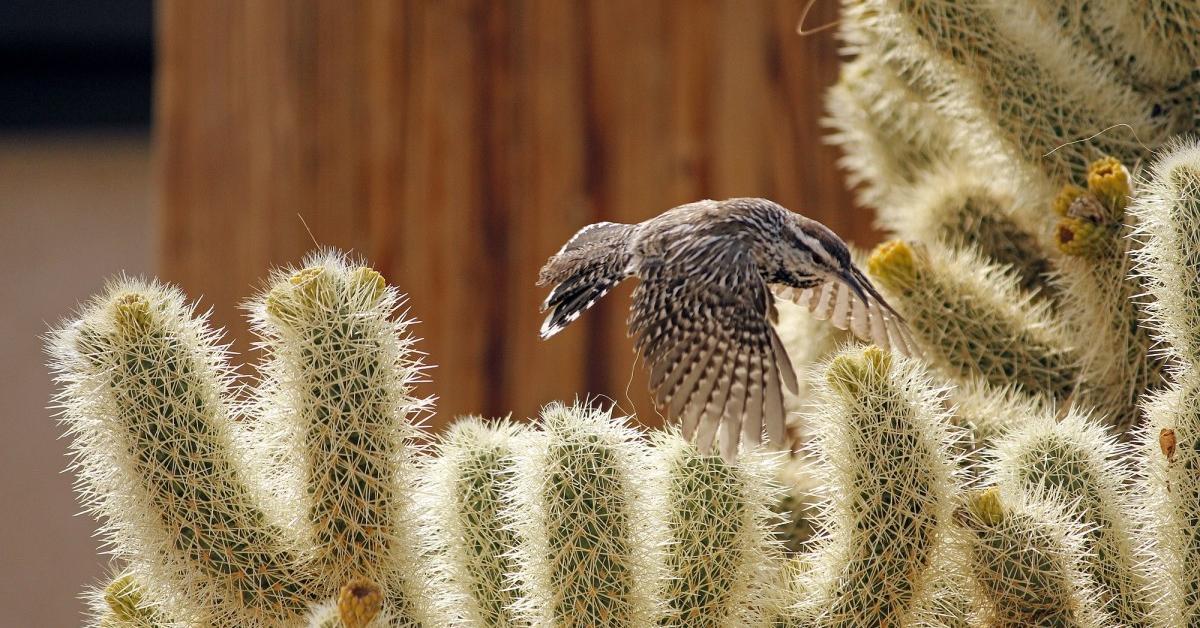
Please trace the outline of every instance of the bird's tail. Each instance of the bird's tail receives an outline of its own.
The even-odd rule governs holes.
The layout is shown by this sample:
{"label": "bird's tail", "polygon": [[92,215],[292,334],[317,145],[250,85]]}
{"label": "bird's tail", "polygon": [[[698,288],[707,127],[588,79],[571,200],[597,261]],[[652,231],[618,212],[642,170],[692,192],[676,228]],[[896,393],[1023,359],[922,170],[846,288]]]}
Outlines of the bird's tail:
{"label": "bird's tail", "polygon": [[629,274],[629,241],[635,226],[616,222],[597,222],[581,229],[546,263],[538,277],[538,286],[550,285],[554,287],[541,306],[542,311],[551,310],[545,322],[541,324],[541,336],[543,340],[557,333],[577,318]]}
{"label": "bird's tail", "polygon": [[540,272],[538,285],[552,285],[553,289],[542,305],[542,310],[551,310],[540,329],[540,336],[544,339],[552,336],[576,319],[617,284],[629,275],[629,245],[635,225],[603,222],[584,227],[564,245],[562,249],[549,260]]}

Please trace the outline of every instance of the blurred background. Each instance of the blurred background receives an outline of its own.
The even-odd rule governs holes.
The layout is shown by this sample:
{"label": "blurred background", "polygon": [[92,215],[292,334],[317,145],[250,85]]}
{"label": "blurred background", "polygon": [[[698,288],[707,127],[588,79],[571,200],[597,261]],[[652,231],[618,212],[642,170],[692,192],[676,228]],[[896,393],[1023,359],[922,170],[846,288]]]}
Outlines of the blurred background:
{"label": "blurred background", "polygon": [[[806,0],[178,0],[153,3],[148,0],[8,0],[0,5],[0,388],[8,413],[0,449],[0,626],[72,626],[81,623],[80,589],[104,574],[92,518],[78,513],[61,433],[47,408],[53,391],[38,337],[115,273],[153,274],[179,284],[212,313],[247,360],[254,360],[239,308],[271,265],[297,263],[317,243],[362,255],[406,293],[433,370],[425,392],[439,397],[435,428],[460,414],[530,416],[549,400],[602,395],[647,424],[658,423],[624,330],[630,285],[550,341],[537,340],[543,290],[533,286],[540,265],[577,229],[596,220],[640,221],[673,206],[705,197],[764,196],[816,218],[863,247],[874,242],[869,216],[854,207],[835,166],[837,154],[821,142],[822,93],[837,75],[837,44],[830,30],[802,37],[795,32]],[[805,24],[810,29],[836,20],[835,1],[818,0]]]}

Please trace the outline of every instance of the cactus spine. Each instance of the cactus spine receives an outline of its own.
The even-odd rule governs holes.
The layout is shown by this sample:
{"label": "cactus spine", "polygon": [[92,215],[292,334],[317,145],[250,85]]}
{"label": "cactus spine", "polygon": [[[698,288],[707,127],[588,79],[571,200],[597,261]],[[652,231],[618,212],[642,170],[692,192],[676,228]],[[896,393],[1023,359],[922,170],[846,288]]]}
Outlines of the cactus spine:
{"label": "cactus spine", "polygon": [[486,423],[476,417],[458,419],[438,442],[436,456],[427,463],[425,492],[429,499],[430,526],[423,537],[434,545],[429,553],[436,557],[446,587],[440,594],[448,599],[442,606],[458,606],[464,626],[499,627],[524,625],[516,617],[516,603],[520,596],[519,584],[514,578],[518,565],[512,552],[518,541],[505,516],[514,507],[508,487],[515,479],[514,455],[518,440],[529,437],[524,428],[506,421]]}
{"label": "cactus spine", "polygon": [[512,525],[520,541],[514,550],[522,596],[517,605],[520,619],[538,626],[569,628],[594,626],[639,627],[655,625],[661,613],[661,534],[649,519],[652,497],[645,488],[649,468],[645,446],[638,442],[636,432],[606,412],[582,406],[549,405],[543,410],[540,422],[541,434],[531,439],[519,450],[516,478],[512,485]]}
{"label": "cactus spine", "polygon": [[935,557],[941,552],[950,521],[957,472],[949,444],[954,439],[937,393],[913,363],[895,358],[875,347],[842,351],[830,362],[821,394],[824,408],[819,419],[824,427],[814,444],[828,472],[825,483],[831,501],[823,521],[830,532],[815,549],[817,562],[802,589],[813,592],[804,603],[815,624],[832,626],[903,625],[910,621],[931,592]]}
{"label": "cactus spine", "polygon": [[676,431],[656,434],[653,452],[657,478],[655,492],[662,498],[661,515],[670,538],[664,552],[667,582],[664,598],[667,608],[660,625],[708,628],[761,625],[763,611],[771,607],[781,548],[774,538],[771,504],[777,500],[772,482],[778,460],[759,454],[743,454],[736,462],[728,463],[718,456],[700,454],[694,444],[684,441]]}
{"label": "cactus spine", "polygon": [[169,615],[189,623],[223,626],[267,626],[298,618],[314,594],[312,577],[300,567],[300,558],[286,529],[268,520],[235,455],[228,399],[232,382],[225,356],[203,318],[194,318],[181,293],[159,285],[124,279],[115,282],[84,308],[78,321],[59,330],[51,337],[51,351],[63,390],[58,399],[72,443],[83,502],[103,520],[102,531],[118,557],[128,561],[137,580]]}

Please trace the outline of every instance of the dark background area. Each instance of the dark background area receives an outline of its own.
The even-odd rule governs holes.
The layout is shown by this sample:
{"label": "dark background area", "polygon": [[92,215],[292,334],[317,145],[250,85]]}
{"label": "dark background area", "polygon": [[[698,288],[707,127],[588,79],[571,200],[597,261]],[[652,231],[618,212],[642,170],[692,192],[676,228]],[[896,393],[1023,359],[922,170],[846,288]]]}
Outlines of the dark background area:
{"label": "dark background area", "polygon": [[70,1],[66,0],[7,0],[0,4],[0,130],[53,131],[116,129],[150,129],[153,58],[153,6],[151,0]]}

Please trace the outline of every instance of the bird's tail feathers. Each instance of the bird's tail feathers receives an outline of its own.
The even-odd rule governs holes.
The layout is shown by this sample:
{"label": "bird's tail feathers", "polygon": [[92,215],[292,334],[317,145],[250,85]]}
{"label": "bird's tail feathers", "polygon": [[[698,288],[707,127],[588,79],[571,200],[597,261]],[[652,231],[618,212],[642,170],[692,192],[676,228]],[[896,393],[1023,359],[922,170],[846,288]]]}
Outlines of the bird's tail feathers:
{"label": "bird's tail feathers", "polygon": [[616,285],[629,275],[629,242],[634,225],[615,223],[597,223],[583,228],[554,256],[547,263],[539,275],[538,285],[551,284],[553,289],[542,305],[542,311],[551,310],[540,329],[540,336],[545,339],[559,332],[594,304]]}

